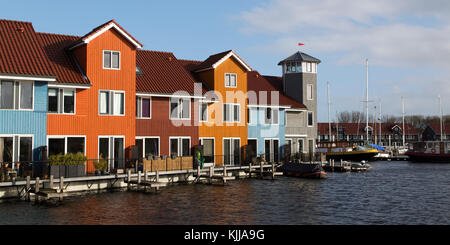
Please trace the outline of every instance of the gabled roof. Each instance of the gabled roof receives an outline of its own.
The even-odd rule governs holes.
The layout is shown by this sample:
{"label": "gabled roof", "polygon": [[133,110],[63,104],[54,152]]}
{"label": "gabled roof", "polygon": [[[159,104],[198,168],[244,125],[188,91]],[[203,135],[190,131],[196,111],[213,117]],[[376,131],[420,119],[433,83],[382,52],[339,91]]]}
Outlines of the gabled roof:
{"label": "gabled roof", "polygon": [[[165,94],[170,95],[178,91],[185,91],[194,96],[194,85],[196,81],[191,75],[176,58],[173,53],[156,51],[142,50],[138,50],[136,53],[136,65],[138,66],[142,73],[141,75],[136,75],[136,92]],[[203,85],[202,88],[202,92],[203,94],[208,91]]]}
{"label": "gabled roof", "polygon": [[304,61],[309,62],[318,63],[322,62],[320,60],[302,52],[299,51],[297,52],[285,59],[279,62],[278,65],[280,65],[286,62],[293,61]]}
{"label": "gabled roof", "polygon": [[235,58],[247,71],[251,71],[252,70],[233,50],[229,50],[224,52],[223,52],[209,56],[206,60],[201,63],[195,68],[195,72],[199,72],[207,70],[214,69],[227,59],[231,57]]}
{"label": "gabled roof", "polygon": [[26,22],[7,20],[0,20],[0,74],[16,76],[18,75],[43,77],[45,79],[54,80],[55,74],[53,70],[49,59],[44,51],[33,27],[31,22]]}
{"label": "gabled roof", "polygon": [[[365,122],[358,123],[338,123],[338,128],[344,128],[344,133],[347,135],[364,135],[366,134],[365,130],[366,124]],[[396,127],[402,128],[402,124],[392,123],[381,123],[381,134],[386,135],[393,134],[393,128]],[[326,123],[318,123],[318,133],[324,135],[329,134],[329,125],[326,121]],[[405,129],[406,127],[405,135],[416,135],[419,133],[413,125],[409,123],[405,123]],[[336,123],[331,123],[331,128],[332,134],[336,134]],[[375,129],[377,136],[379,133],[379,125],[377,122]],[[369,127],[373,128],[373,123],[369,123]]]}
{"label": "gabled roof", "polygon": [[[257,99],[257,104],[256,104],[249,100],[249,105],[265,106],[276,105],[272,103],[277,103],[281,106],[289,106],[296,109],[306,109],[306,106],[298,102],[286,95],[281,91],[276,83],[274,84],[268,80],[265,76],[261,76],[257,71],[252,71],[247,74],[247,90],[256,92]],[[278,92],[279,101],[277,102],[272,100],[272,92]],[[268,98],[263,98],[264,94],[259,92],[266,92]]]}
{"label": "gabled roof", "polygon": [[37,33],[37,35],[42,44],[43,49],[51,61],[51,65],[52,65],[57,77],[56,82],[61,83],[68,83],[84,85],[90,85],[90,82],[83,72],[76,59],[70,51],[66,50],[66,47],[72,44],[79,39],[79,36],[74,36],[55,34],[41,33]]}
{"label": "gabled roof", "polygon": [[68,48],[72,49],[81,45],[89,43],[89,42],[105,32],[110,29],[113,28],[117,31],[129,41],[137,48],[142,48],[143,45],[132,36],[113,19],[95,28],[91,31],[82,37]]}
{"label": "gabled roof", "polygon": [[[427,124],[436,134],[440,134],[440,130],[441,130],[440,126],[440,122],[431,122]],[[450,123],[444,123],[443,122],[442,127],[443,134],[450,134]]]}

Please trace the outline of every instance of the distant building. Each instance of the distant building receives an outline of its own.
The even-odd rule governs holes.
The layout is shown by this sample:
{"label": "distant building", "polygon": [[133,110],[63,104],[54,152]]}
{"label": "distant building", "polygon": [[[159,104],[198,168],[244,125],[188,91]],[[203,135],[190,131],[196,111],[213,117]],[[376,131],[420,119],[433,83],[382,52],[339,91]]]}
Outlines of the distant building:
{"label": "distant building", "polygon": [[[421,134],[421,140],[426,141],[440,141],[441,139],[441,131],[440,122],[435,122],[437,123],[428,123],[422,131]],[[442,128],[443,138],[442,140],[450,140],[450,123],[444,123]]]}
{"label": "distant building", "polygon": [[[376,144],[384,146],[401,146],[403,143],[403,136],[402,123],[382,123],[375,126],[371,123],[367,129],[365,123],[331,123],[331,140],[330,140],[329,125],[328,123],[318,123],[318,142],[329,141],[349,141],[362,144],[365,139],[366,141],[366,130],[369,130],[369,141]],[[408,123],[405,123],[405,142],[406,144],[419,141],[419,134],[418,130]],[[381,127],[381,134],[380,131],[380,125]]]}

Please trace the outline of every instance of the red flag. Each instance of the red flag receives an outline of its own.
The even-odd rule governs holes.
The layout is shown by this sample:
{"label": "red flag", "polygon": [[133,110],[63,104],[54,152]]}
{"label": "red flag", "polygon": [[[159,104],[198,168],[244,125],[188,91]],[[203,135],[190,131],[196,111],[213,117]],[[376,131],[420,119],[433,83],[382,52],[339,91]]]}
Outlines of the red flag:
{"label": "red flag", "polygon": [[298,47],[299,46],[305,45],[302,43],[298,43]]}

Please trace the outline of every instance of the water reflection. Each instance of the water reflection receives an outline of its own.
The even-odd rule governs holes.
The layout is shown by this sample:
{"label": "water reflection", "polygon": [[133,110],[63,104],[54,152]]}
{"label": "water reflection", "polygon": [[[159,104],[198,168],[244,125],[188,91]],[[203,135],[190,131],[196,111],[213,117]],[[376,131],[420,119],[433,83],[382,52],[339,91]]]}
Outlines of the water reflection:
{"label": "water reflection", "polygon": [[216,224],[397,224],[449,224],[450,216],[450,165],[422,164],[411,164],[404,162],[380,162],[373,164],[373,169],[366,173],[330,173],[327,180],[314,180],[280,177],[276,181],[264,180],[239,180],[230,182],[229,186],[190,185],[170,187],[157,194],[148,194],[129,192],[109,192],[66,198],[61,205],[35,205],[21,201],[7,201],[0,204],[0,224]]}

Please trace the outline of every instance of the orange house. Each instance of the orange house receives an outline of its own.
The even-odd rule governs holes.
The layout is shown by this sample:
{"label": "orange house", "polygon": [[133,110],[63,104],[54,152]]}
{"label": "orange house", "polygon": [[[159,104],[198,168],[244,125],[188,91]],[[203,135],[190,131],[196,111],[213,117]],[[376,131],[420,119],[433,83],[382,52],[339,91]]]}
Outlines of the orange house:
{"label": "orange house", "polygon": [[212,55],[202,62],[184,60],[185,68],[191,71],[211,89],[219,99],[215,101],[205,101],[200,104],[200,114],[205,116],[200,120],[199,127],[199,141],[203,146],[206,163],[214,163],[218,165],[226,164],[227,165],[240,164],[242,160],[243,147],[247,145],[247,116],[246,112],[247,104],[247,74],[251,69],[234,51],[231,50]]}
{"label": "orange house", "polygon": [[[49,97],[47,124],[47,142],[49,154],[76,152],[82,151],[90,159],[97,159],[101,156],[110,159],[108,170],[124,167],[125,159],[125,149],[135,144],[135,133],[136,73],[136,50],[143,46],[113,20],[112,20],[94,29],[83,37],[68,36],[51,34],[41,34],[44,47],[51,59],[55,61],[55,68],[60,74],[61,79],[54,84],[50,84],[48,93]],[[93,171],[92,161],[90,160],[87,168],[89,172]],[[81,75],[75,75],[71,78],[71,73]]]}

